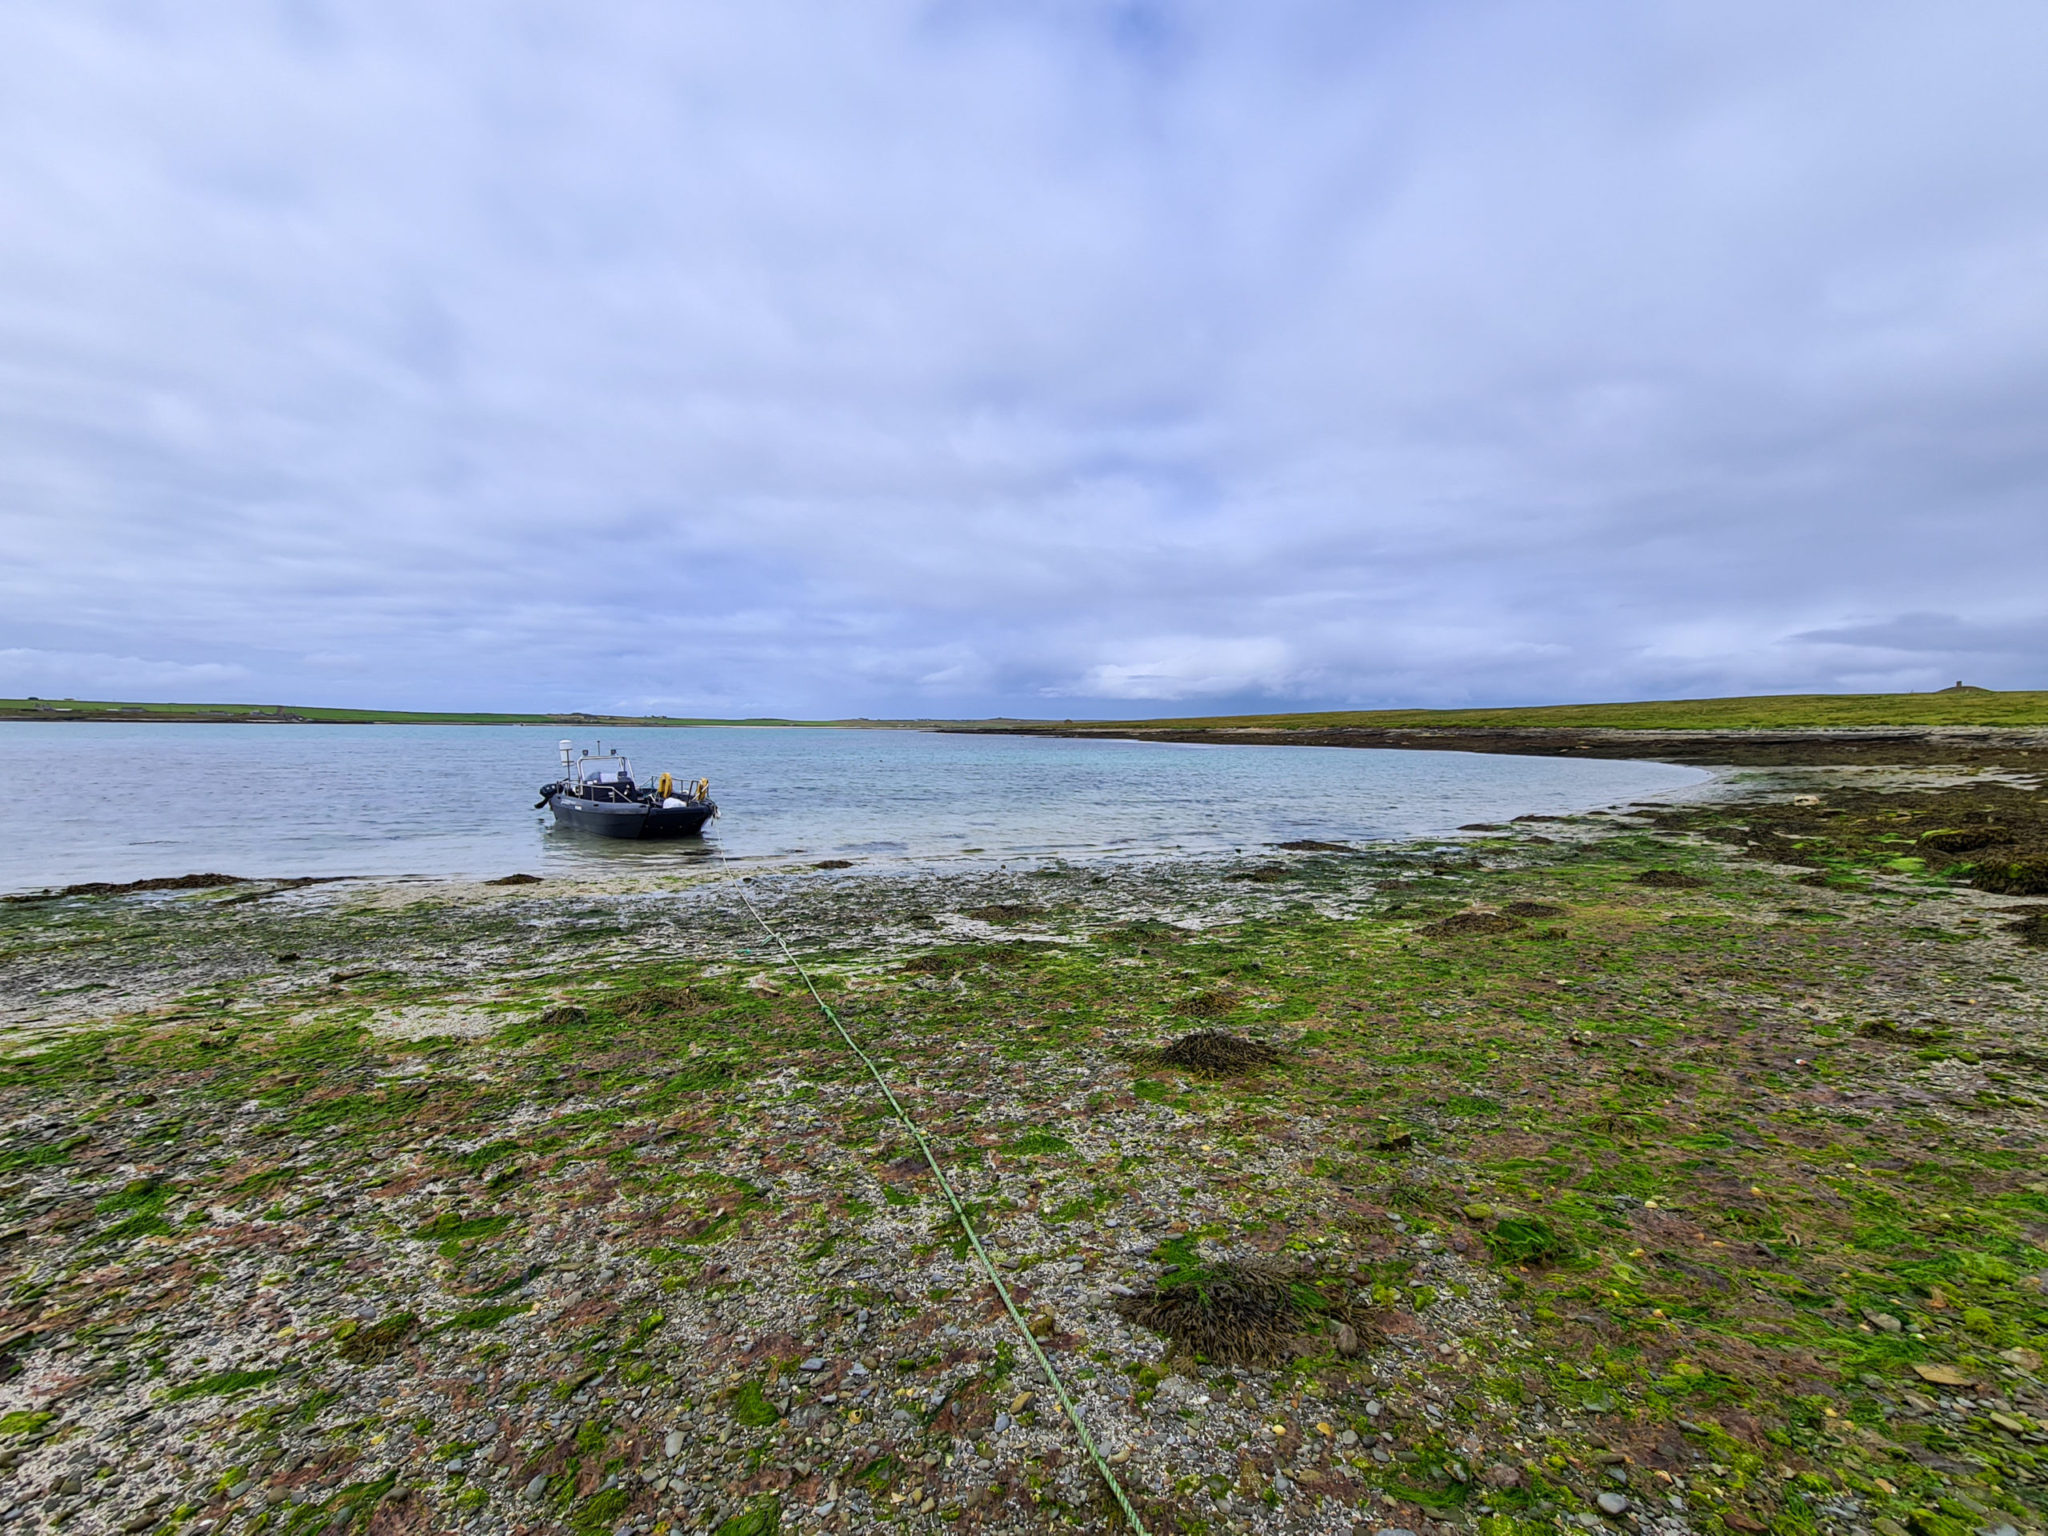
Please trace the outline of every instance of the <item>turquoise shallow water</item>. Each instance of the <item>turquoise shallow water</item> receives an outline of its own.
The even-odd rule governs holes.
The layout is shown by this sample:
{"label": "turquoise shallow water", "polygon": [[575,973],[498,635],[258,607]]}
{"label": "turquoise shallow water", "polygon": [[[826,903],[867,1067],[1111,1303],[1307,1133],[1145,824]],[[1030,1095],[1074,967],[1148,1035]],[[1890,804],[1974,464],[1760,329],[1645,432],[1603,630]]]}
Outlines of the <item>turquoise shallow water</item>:
{"label": "turquoise shallow water", "polygon": [[601,738],[626,750],[643,780],[665,769],[684,780],[708,775],[722,814],[703,843],[617,843],[554,831],[534,791],[556,775],[560,727],[51,724],[0,724],[0,769],[11,789],[0,812],[0,890],[217,871],[246,876],[345,875],[499,876],[686,867],[718,847],[736,859],[844,857],[870,863],[1112,857],[1232,851],[1299,837],[1349,841],[1407,839],[1524,813],[1560,813],[1682,791],[1710,776],[1668,764],[1317,748],[1182,745],[885,731],[722,728],[621,730]]}

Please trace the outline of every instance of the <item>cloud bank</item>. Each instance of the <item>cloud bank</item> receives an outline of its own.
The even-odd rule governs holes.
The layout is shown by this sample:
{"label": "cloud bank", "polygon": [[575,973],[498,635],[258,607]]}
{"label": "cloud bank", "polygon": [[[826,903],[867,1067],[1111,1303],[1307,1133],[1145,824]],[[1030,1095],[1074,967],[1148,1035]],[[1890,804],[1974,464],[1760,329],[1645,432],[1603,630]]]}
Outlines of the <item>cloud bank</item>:
{"label": "cloud bank", "polygon": [[2048,12],[2025,2],[1933,7],[1494,3],[1466,7],[1097,3],[492,4],[23,2],[0,11],[0,675],[23,693],[123,692],[414,706],[915,715],[1542,701],[1827,688],[2048,685],[2048,92]]}

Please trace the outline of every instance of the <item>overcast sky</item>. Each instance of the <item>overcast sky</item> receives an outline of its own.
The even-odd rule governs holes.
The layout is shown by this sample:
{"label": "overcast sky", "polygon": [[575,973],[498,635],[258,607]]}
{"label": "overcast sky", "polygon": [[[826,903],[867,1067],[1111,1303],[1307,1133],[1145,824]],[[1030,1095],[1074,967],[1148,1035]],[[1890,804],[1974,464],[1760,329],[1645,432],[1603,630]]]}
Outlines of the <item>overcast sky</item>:
{"label": "overcast sky", "polygon": [[1093,0],[812,3],[16,0],[0,9],[0,694],[728,714],[1097,716],[1275,707],[1536,702],[1825,689],[2048,685],[2048,8],[2011,3],[1115,3]]}

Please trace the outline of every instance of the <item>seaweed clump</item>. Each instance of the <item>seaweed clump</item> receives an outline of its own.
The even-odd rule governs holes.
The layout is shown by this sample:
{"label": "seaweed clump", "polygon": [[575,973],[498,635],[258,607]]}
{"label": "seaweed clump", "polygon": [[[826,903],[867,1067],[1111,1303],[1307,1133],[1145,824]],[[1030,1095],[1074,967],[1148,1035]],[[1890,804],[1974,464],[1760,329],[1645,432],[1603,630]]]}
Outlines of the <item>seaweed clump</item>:
{"label": "seaweed clump", "polygon": [[1505,1263],[1523,1265],[1552,1263],[1571,1257],[1577,1249],[1570,1239],[1539,1217],[1508,1216],[1500,1219],[1486,1234],[1486,1241],[1495,1258]]}
{"label": "seaweed clump", "polygon": [[639,1022],[648,1022],[670,1016],[697,1012],[712,1000],[693,986],[656,986],[644,987],[619,997],[611,1006],[611,1010],[618,1018]]}
{"label": "seaweed clump", "polygon": [[1023,963],[1036,957],[1036,948],[1028,944],[991,944],[926,950],[907,959],[900,968],[908,973],[950,977],[985,966],[1004,967]]}
{"label": "seaweed clump", "polygon": [[1518,918],[1528,919],[1557,917],[1564,915],[1564,909],[1556,905],[1542,902],[1523,900],[1510,903],[1503,910],[1506,915]]}
{"label": "seaweed clump", "polygon": [[1267,1365],[1291,1353],[1295,1338],[1327,1317],[1343,1323],[1349,1308],[1324,1296],[1313,1282],[1272,1265],[1240,1262],[1210,1263],[1192,1260],[1170,1266],[1152,1290],[1116,1301],[1116,1310],[1127,1320],[1166,1336],[1182,1349],[1208,1361],[1245,1366]]}
{"label": "seaweed clump", "polygon": [[159,877],[119,883],[95,881],[73,884],[56,889],[10,896],[0,899],[12,903],[47,901],[77,897],[115,895],[213,888],[250,883],[246,878],[217,873],[196,873],[173,877]]}
{"label": "seaweed clump", "polygon": [[1922,845],[1937,851],[1949,853],[1964,853],[1999,844],[2010,840],[2010,834],[2002,827],[1990,824],[1969,828],[1943,828],[1922,834],[1919,840]]}
{"label": "seaweed clump", "polygon": [[335,1351],[343,1360],[358,1366],[370,1366],[394,1357],[419,1327],[419,1319],[415,1314],[408,1312],[393,1315],[367,1326],[357,1328],[338,1340]]}
{"label": "seaweed clump", "polygon": [[1160,1051],[1159,1060],[1163,1064],[1215,1075],[1233,1074],[1275,1064],[1281,1059],[1281,1053],[1270,1044],[1219,1030],[1201,1030],[1180,1037]]}
{"label": "seaweed clump", "polygon": [[1633,883],[1654,888],[1671,889],[1691,889],[1704,887],[1709,883],[1703,878],[1671,869],[1653,868],[1642,871],[1633,877]]}
{"label": "seaweed clump", "polygon": [[2048,895],[2048,856],[2035,855],[2030,857],[2008,858],[1977,863],[1969,874],[1970,883],[1980,889],[2006,895]]}
{"label": "seaweed clump", "polygon": [[2030,946],[2048,948],[2048,907],[2033,912],[2012,925],[2012,931],[2020,938],[2021,942]]}
{"label": "seaweed clump", "polygon": [[1520,918],[1499,913],[1477,912],[1462,912],[1421,927],[1417,931],[1424,936],[1434,938],[1459,937],[1509,933],[1520,930],[1526,926]]}
{"label": "seaweed clump", "polygon": [[1022,921],[1043,915],[1043,908],[1017,903],[995,903],[963,910],[962,915],[975,920],[995,924],[1004,924]]}

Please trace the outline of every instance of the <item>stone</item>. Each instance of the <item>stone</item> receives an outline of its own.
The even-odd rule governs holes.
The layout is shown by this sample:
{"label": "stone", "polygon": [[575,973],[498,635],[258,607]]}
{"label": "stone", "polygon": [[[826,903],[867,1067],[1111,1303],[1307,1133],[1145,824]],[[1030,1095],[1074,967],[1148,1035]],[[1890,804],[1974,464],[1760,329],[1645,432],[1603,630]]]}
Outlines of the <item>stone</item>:
{"label": "stone", "polygon": [[536,1473],[528,1482],[523,1491],[525,1498],[532,1499],[539,1497],[545,1487],[547,1481],[545,1475]]}
{"label": "stone", "polygon": [[1336,1349],[1339,1354],[1348,1357],[1357,1355],[1360,1351],[1360,1341],[1355,1329],[1348,1323],[1339,1325],[1336,1336]]}
{"label": "stone", "polygon": [[1610,1516],[1620,1516],[1626,1514],[1631,1507],[1628,1498],[1617,1492],[1604,1492],[1597,1496],[1596,1502],[1601,1511]]}
{"label": "stone", "polygon": [[801,1370],[808,1373],[815,1373],[823,1370],[826,1363],[821,1356],[812,1356],[803,1360],[800,1365]]}
{"label": "stone", "polygon": [[1972,1385],[1974,1378],[1950,1365],[1920,1363],[1913,1366],[1914,1373],[1923,1381],[1942,1386],[1961,1387]]}
{"label": "stone", "polygon": [[686,1441],[682,1431],[671,1429],[664,1438],[664,1453],[671,1458],[677,1456],[681,1451]]}
{"label": "stone", "polygon": [[1519,1486],[1522,1474],[1518,1468],[1503,1462],[1496,1462],[1486,1468],[1483,1476],[1486,1483],[1494,1488],[1506,1489]]}
{"label": "stone", "polygon": [[1338,1444],[1344,1446],[1353,1446],[1358,1443],[1359,1437],[1356,1431],[1348,1428],[1337,1435],[1336,1439]]}

